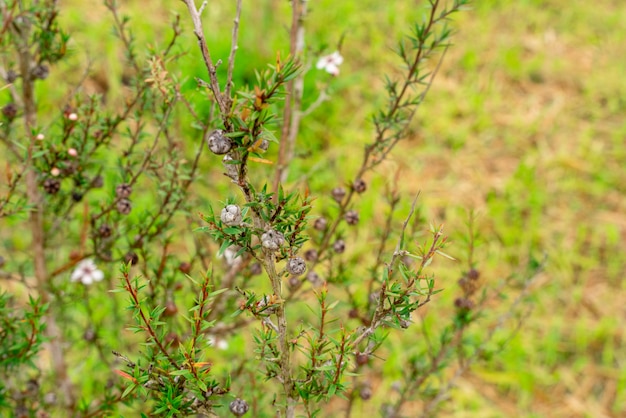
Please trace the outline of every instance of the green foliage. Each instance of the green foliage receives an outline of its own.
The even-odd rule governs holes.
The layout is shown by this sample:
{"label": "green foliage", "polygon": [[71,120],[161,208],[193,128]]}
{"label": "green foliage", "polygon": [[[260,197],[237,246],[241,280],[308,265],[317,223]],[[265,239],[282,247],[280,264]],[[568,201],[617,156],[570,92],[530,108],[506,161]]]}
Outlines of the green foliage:
{"label": "green foliage", "polygon": [[[4,292],[0,298],[0,415],[15,416],[43,413],[83,416],[177,416],[199,414],[266,416],[328,416],[340,409],[348,415],[433,416],[445,405],[446,413],[496,417],[514,409],[521,416],[541,416],[543,400],[535,395],[555,388],[579,394],[578,381],[596,389],[586,395],[587,411],[617,413],[624,404],[622,375],[612,373],[621,361],[619,323],[605,315],[619,296],[623,265],[619,199],[622,153],[620,66],[607,64],[610,55],[620,56],[619,13],[609,19],[601,9],[561,2],[481,2],[467,15],[465,1],[429,1],[417,8],[411,2],[320,2],[309,11],[302,2],[267,2],[238,12],[235,3],[207,5],[200,20],[204,39],[193,33],[193,9],[168,1],[145,13],[145,4],[108,1],[92,15],[72,3],[3,1],[0,40],[0,154],[5,156],[0,194],[0,281]],[[346,58],[338,76],[314,67],[317,59],[336,49]],[[205,151],[205,142],[217,131],[232,145],[223,160]],[[483,396],[494,391],[505,406],[500,407]],[[406,198],[422,189],[419,201],[411,208]],[[529,292],[540,315],[529,315]],[[581,46],[579,57],[567,57],[573,45]],[[589,45],[614,51],[600,57]],[[168,6],[183,16],[163,17]],[[589,57],[600,71],[586,72]],[[307,42],[296,42],[299,27]],[[453,239],[443,236],[443,220]],[[236,15],[238,35],[231,29]]]}

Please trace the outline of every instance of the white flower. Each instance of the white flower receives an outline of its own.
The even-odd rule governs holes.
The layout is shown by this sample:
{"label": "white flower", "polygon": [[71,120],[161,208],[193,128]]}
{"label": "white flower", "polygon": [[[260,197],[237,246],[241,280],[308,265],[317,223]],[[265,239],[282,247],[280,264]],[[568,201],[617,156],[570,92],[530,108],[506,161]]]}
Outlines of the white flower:
{"label": "white flower", "polygon": [[318,60],[316,67],[318,69],[323,69],[327,72],[335,76],[339,75],[339,67],[343,62],[343,58],[341,54],[337,51],[336,51],[329,55],[323,56]]}
{"label": "white flower", "polygon": [[215,347],[220,350],[224,350],[228,349],[229,345],[227,341],[224,339],[216,339],[213,335],[209,335],[207,339],[208,346],[209,345]]}
{"label": "white flower", "polygon": [[89,285],[95,282],[100,281],[104,278],[104,273],[98,269],[92,259],[85,259],[78,263],[76,267],[71,276],[71,281],[74,282],[80,281],[85,285]]}

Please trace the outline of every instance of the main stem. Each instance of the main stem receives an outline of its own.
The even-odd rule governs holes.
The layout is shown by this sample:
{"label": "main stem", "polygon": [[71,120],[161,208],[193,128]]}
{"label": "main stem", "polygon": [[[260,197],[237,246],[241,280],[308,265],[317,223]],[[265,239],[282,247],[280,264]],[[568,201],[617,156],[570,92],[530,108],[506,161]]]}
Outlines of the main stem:
{"label": "main stem", "polygon": [[290,354],[288,345],[287,324],[286,312],[283,298],[282,297],[282,281],[276,270],[275,257],[274,253],[265,250],[265,256],[263,261],[264,267],[271,281],[272,288],[274,295],[279,298],[279,304],[276,310],[278,334],[278,338],[280,350],[280,378],[286,398],[286,405],[285,412],[287,418],[294,418],[297,401],[297,397],[294,393],[295,389],[294,383],[291,374]]}

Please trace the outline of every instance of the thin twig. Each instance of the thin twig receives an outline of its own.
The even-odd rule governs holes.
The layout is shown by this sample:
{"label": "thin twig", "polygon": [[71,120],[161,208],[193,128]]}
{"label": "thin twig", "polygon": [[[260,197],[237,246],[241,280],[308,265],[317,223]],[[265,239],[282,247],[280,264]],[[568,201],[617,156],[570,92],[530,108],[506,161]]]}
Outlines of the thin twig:
{"label": "thin twig", "polygon": [[233,86],[232,80],[233,78],[235,58],[236,52],[238,49],[238,32],[239,28],[242,5],[242,0],[237,0],[236,15],[233,21],[233,25],[231,47],[228,63],[227,80],[225,88],[225,97],[231,97],[231,90]]}

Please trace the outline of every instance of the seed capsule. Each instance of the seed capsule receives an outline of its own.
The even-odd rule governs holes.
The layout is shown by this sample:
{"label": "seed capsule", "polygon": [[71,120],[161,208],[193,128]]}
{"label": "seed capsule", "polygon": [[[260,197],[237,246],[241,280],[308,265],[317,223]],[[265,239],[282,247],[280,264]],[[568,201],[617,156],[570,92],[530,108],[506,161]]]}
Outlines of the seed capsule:
{"label": "seed capsule", "polygon": [[222,155],[228,153],[232,147],[232,143],[231,139],[225,136],[223,130],[217,129],[210,133],[207,139],[207,143],[211,152],[218,155]]}

